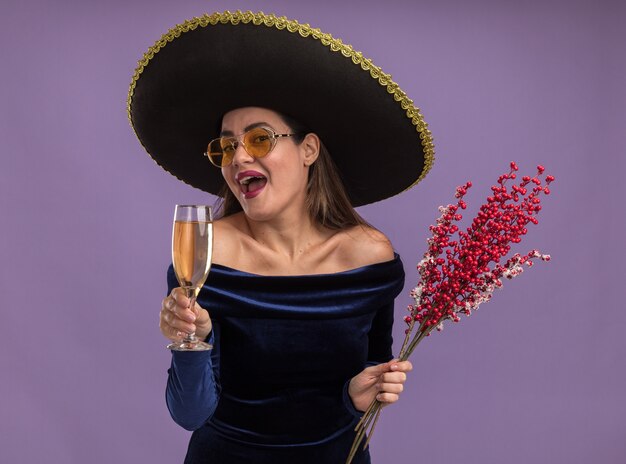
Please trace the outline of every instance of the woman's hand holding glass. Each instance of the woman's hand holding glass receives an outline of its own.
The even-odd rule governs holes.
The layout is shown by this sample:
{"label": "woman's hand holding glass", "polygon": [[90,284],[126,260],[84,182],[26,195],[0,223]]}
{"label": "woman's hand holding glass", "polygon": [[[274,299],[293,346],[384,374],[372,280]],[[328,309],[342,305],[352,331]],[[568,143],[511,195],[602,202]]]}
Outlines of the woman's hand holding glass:
{"label": "woman's hand holding glass", "polygon": [[[183,330],[186,334],[182,341],[169,344],[167,348],[174,351],[200,351],[209,350],[213,347],[196,336],[195,327],[199,313],[196,307],[196,299],[207,278],[211,264],[213,244],[213,227],[211,207],[204,205],[176,205],[174,219],[172,235],[172,259],[174,272],[180,285],[179,292],[173,292],[169,295],[176,303],[180,303],[184,297],[188,310],[181,313],[179,319],[186,321],[193,330]],[[176,328],[182,324],[166,312],[163,317],[170,316],[171,330]],[[177,305],[168,300],[167,307]],[[176,330],[176,337],[180,331]]]}
{"label": "woman's hand holding glass", "polygon": [[160,314],[159,326],[162,334],[171,341],[177,343],[181,343],[187,333],[195,333],[199,340],[204,340],[209,335],[212,329],[212,324],[208,312],[195,301],[193,309],[190,306],[190,298],[186,297],[184,289],[179,287],[172,290],[171,294],[167,297],[163,299]]}

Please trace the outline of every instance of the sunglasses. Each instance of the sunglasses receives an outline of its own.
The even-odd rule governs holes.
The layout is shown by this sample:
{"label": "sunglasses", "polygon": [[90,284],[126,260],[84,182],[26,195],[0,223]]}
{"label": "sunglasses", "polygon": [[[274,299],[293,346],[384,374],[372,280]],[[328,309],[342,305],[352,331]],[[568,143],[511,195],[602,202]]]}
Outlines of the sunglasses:
{"label": "sunglasses", "polygon": [[290,137],[298,134],[277,134],[272,129],[264,127],[258,127],[252,129],[237,137],[220,137],[209,142],[207,152],[203,155],[207,156],[212,164],[219,168],[227,167],[232,164],[234,155],[237,148],[241,144],[249,155],[255,158],[261,158],[269,154],[274,147],[279,137]]}

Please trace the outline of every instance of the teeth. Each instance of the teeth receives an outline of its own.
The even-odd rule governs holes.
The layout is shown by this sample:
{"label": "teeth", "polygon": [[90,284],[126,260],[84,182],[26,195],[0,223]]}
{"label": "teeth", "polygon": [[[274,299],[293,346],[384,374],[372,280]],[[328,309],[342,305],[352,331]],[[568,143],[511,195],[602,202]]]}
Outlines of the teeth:
{"label": "teeth", "polygon": [[257,176],[248,176],[241,178],[239,181],[239,183],[243,185],[247,185],[254,179],[263,179],[263,177]]}

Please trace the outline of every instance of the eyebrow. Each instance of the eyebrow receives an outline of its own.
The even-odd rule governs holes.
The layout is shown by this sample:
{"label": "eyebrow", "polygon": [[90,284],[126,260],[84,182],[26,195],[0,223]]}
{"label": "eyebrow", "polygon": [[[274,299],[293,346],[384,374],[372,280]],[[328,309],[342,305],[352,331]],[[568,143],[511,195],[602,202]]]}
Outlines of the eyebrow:
{"label": "eyebrow", "polygon": [[[265,122],[256,122],[245,127],[244,129],[244,133],[255,128],[260,127],[272,127],[269,123]],[[228,136],[232,136],[234,135],[232,131],[228,131],[228,130],[224,131],[224,130],[220,132],[220,137]]]}

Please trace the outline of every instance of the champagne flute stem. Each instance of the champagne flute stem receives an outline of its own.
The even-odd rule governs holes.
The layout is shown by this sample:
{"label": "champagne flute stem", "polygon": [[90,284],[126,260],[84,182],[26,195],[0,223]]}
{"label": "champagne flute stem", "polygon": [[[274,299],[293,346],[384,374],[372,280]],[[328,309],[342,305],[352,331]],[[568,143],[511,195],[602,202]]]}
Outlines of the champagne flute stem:
{"label": "champagne flute stem", "polygon": [[[196,301],[196,297],[194,289],[186,289],[190,303],[187,309],[193,310],[195,306]],[[198,342],[198,338],[195,336],[195,332],[191,332],[193,333],[187,333],[184,340],[182,340],[186,343],[190,343],[194,344]]]}

